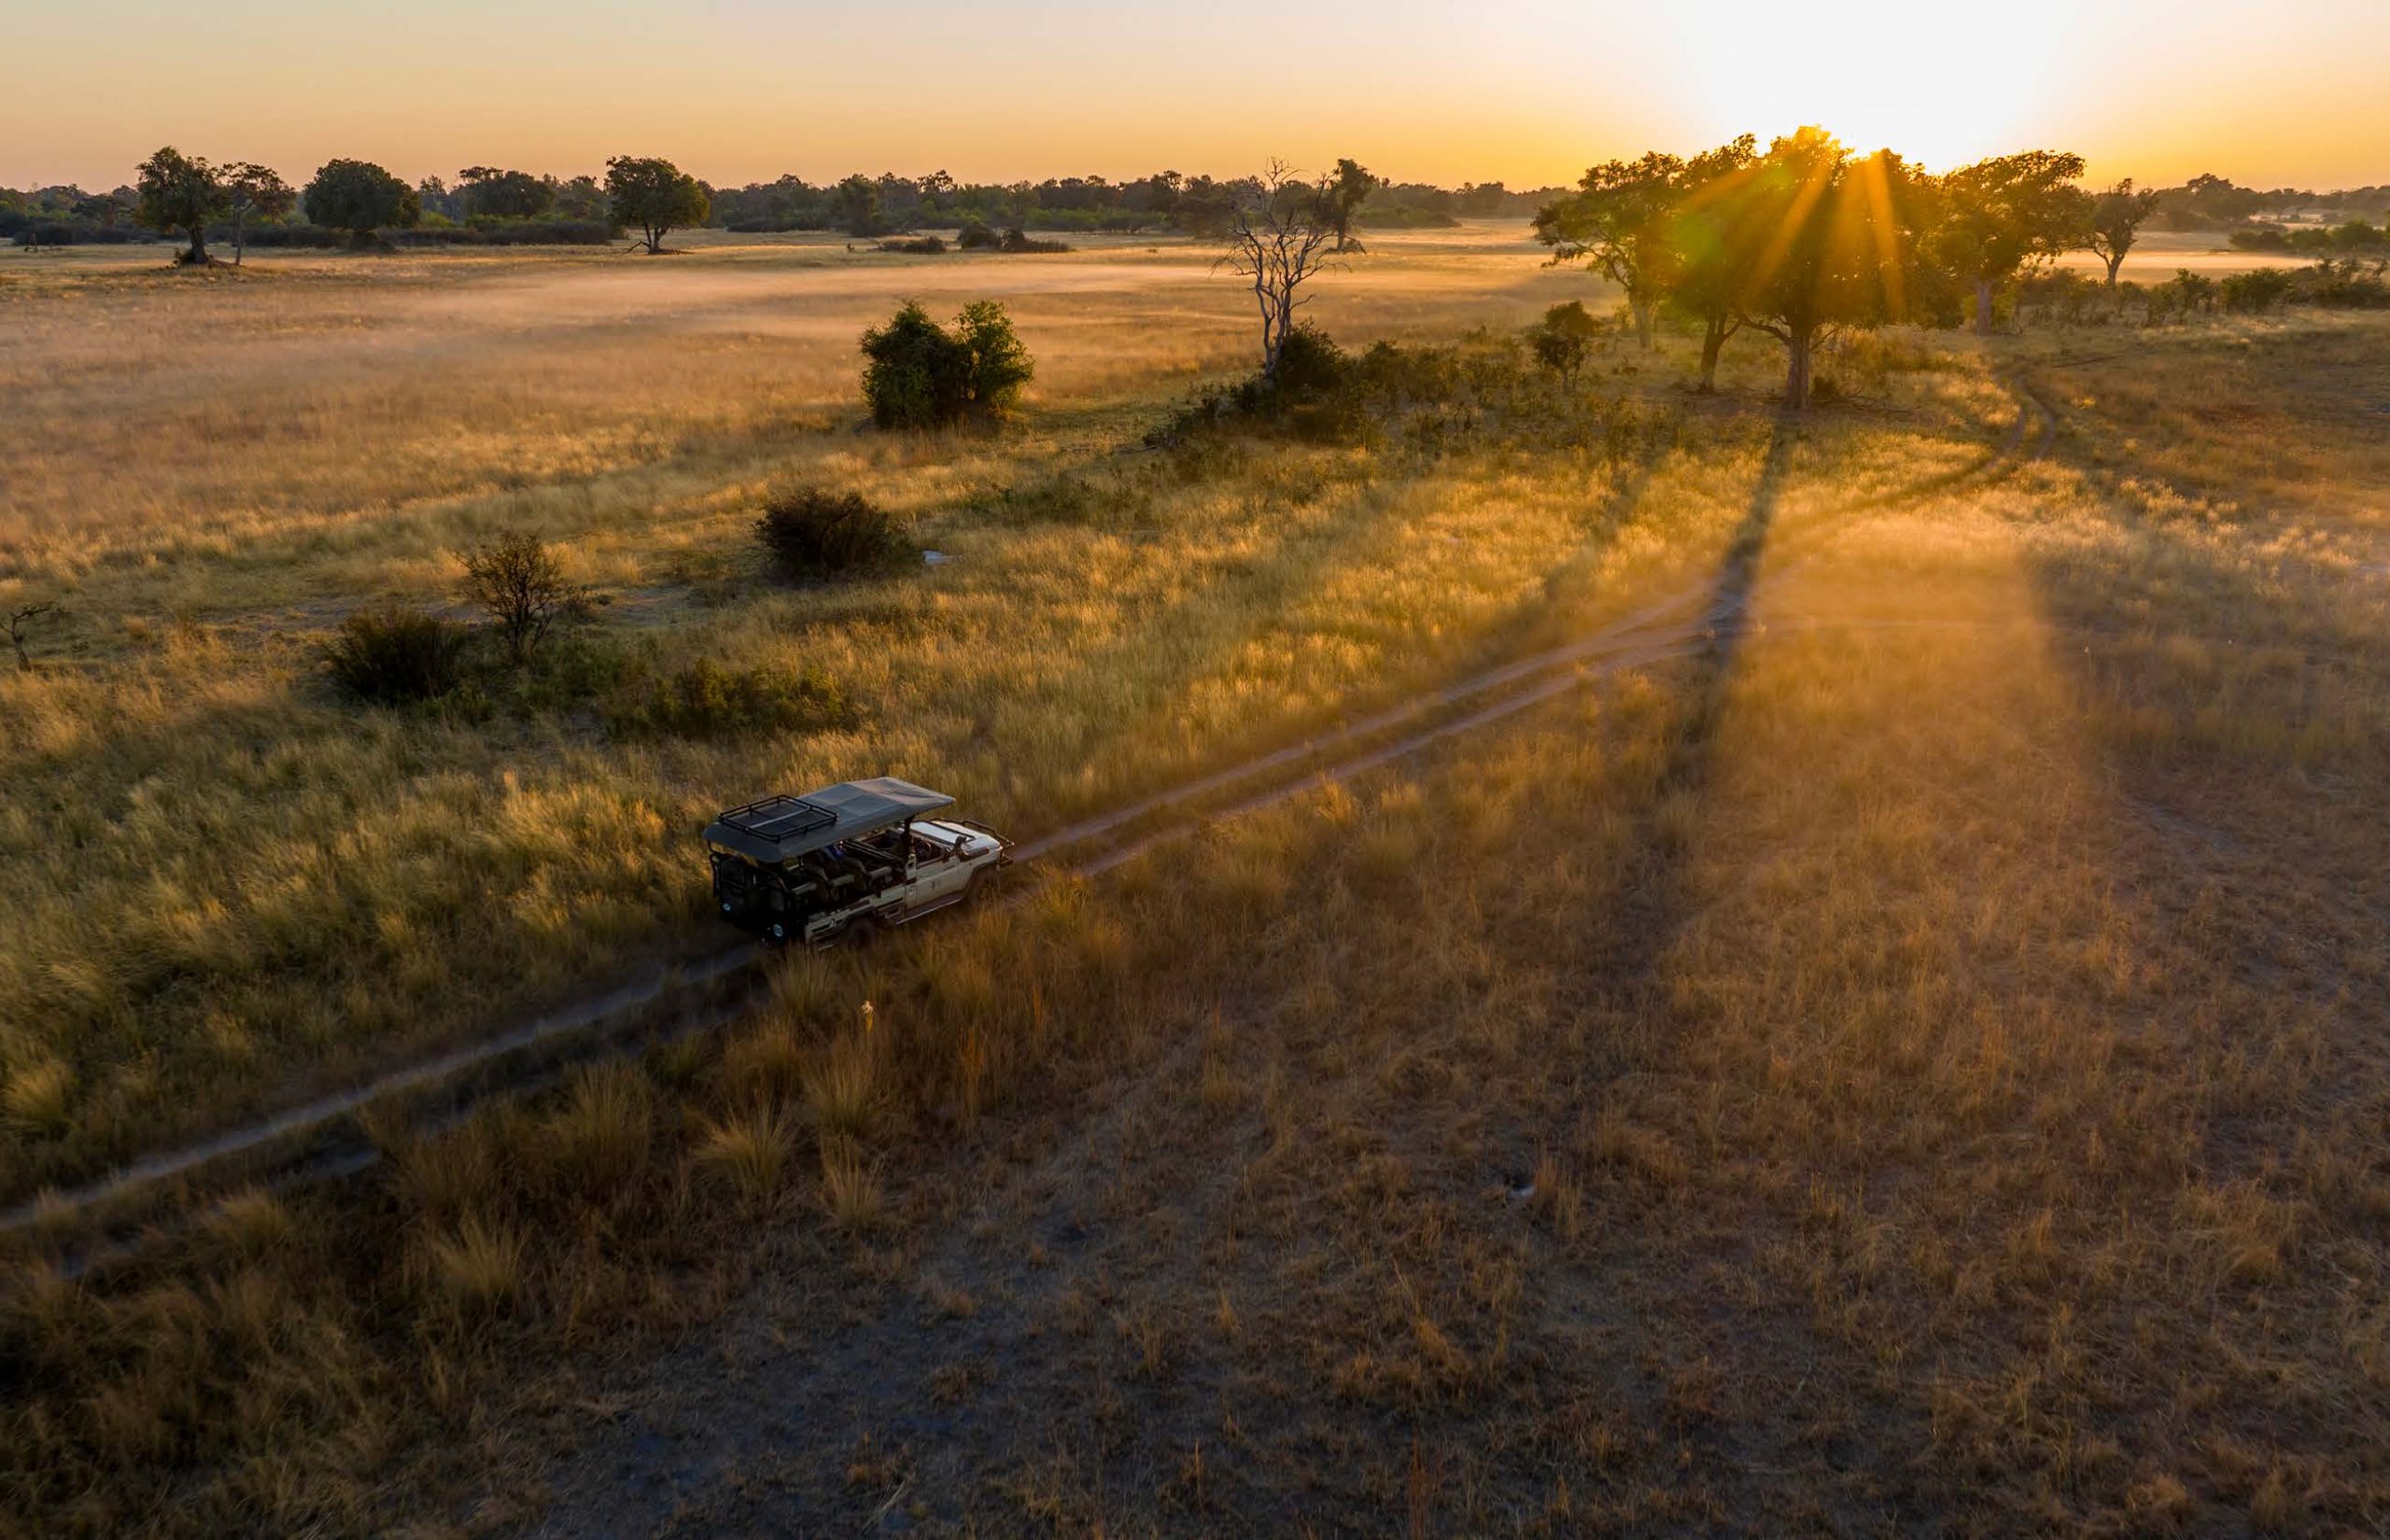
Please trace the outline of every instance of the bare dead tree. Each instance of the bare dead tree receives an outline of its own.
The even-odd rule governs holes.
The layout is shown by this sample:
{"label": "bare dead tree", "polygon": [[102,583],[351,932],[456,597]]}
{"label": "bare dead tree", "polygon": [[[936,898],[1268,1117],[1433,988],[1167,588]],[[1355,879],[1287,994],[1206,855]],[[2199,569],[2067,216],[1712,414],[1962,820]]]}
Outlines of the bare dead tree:
{"label": "bare dead tree", "polygon": [[1298,292],[1308,280],[1335,265],[1338,227],[1332,183],[1328,178],[1305,179],[1282,161],[1274,160],[1234,198],[1226,231],[1229,249],[1216,263],[1248,281],[1261,319],[1264,376],[1275,381],[1281,347],[1295,327],[1296,313],[1309,299]]}
{"label": "bare dead tree", "polygon": [[52,602],[42,602],[16,609],[10,614],[7,623],[8,637],[14,651],[18,668],[21,671],[31,671],[34,665],[25,644],[25,627],[31,622],[43,616],[60,613],[59,606]]}

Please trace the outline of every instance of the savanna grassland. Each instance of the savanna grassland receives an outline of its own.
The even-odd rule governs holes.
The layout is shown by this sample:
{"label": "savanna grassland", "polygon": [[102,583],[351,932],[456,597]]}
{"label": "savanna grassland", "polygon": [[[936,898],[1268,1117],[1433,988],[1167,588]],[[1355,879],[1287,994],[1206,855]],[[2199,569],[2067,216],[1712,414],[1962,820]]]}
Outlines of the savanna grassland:
{"label": "savanna grassland", "polygon": [[[1689,344],[1608,338],[1573,386],[1524,361],[1513,329],[1582,284],[1492,235],[1388,241],[1321,287],[1314,316],[1344,342],[1413,341],[1346,409],[1289,428],[1175,411],[1187,388],[1244,365],[1245,317],[1188,247],[916,264],[817,247],[735,247],[676,258],[332,260],[197,282],[59,266],[0,289],[47,362],[9,353],[7,595],[63,593],[72,612],[5,683],[8,1177],[18,1192],[490,1022],[703,932],[696,822],[749,791],[891,771],[1029,834],[1688,594],[1679,624],[1620,628],[1575,691],[1136,858],[856,952],[783,959],[764,1010],[435,1130],[375,1126],[385,1160],[345,1183],[233,1196],[188,1230],[83,1276],[24,1255],[0,1314],[0,1355],[27,1390],[5,1412],[0,1526],[46,1533],[2370,1533],[2390,1519],[2390,883],[2383,772],[2390,747],[2390,329],[2323,313],[1972,339],[1887,331],[1832,358],[1836,401],[1797,420],[1774,411],[1770,353],[1737,338],[1713,399],[1684,391]],[[538,530],[598,595],[570,665],[458,709],[363,710],[323,683],[314,651],[358,601],[448,602],[460,544],[501,526]],[[900,295],[1005,299],[1041,366],[1033,400],[1001,433],[906,439],[856,431],[851,337]],[[789,591],[756,569],[747,528],[766,487],[790,478],[868,491],[952,561],[867,584]],[[853,704],[845,724],[794,735],[626,729],[620,700],[693,660],[819,670]]]}
{"label": "savanna grassland", "polygon": [[[644,266],[617,258],[265,262],[178,287],[147,266],[21,263],[0,294],[8,314],[5,598],[65,605],[35,637],[46,666],[5,680],[8,931],[0,985],[11,1113],[0,1188],[14,1197],[393,1053],[477,1031],[509,1012],[572,991],[703,921],[704,874],[686,838],[714,810],[769,787],[890,771],[935,781],[1026,834],[1423,679],[1520,619],[1577,517],[1582,476],[1536,476],[1499,500],[1358,475],[1351,454],[1274,455],[1184,478],[1132,453],[1155,404],[1242,358],[1249,326],[1201,251],[1128,247],[1024,263],[964,259],[932,265],[787,245],[693,253]],[[551,540],[600,616],[533,699],[467,716],[358,712],[321,679],[320,646],[347,612],[375,600],[453,607],[462,548],[508,528]],[[991,291],[1005,297],[1042,367],[1035,419],[999,440],[858,433],[853,337],[907,292],[947,306]],[[790,595],[766,582],[749,531],[766,486],[788,480],[867,491],[956,560],[903,585]],[[1562,283],[1525,252],[1423,242],[1322,299],[1323,318],[1393,336],[1509,318]],[[849,705],[845,731],[759,737],[727,719],[691,734],[609,734],[595,719],[636,700],[638,667],[668,679],[699,662],[824,675]]]}

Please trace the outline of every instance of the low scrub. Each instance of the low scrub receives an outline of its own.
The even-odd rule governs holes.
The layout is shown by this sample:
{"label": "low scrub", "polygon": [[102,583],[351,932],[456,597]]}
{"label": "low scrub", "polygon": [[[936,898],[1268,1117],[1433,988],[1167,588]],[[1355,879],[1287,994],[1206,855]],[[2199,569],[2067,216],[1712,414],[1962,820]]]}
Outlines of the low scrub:
{"label": "low scrub", "polygon": [[[621,236],[620,229],[604,221],[542,219],[466,226],[430,225],[378,231],[380,245],[407,248],[449,245],[509,247],[548,245],[607,245]],[[305,223],[255,225],[246,231],[243,244],[248,248],[344,249],[354,245],[350,231]],[[210,239],[231,242],[230,225],[212,230]]]}
{"label": "low scrub", "polygon": [[946,241],[933,234],[908,238],[886,240],[879,243],[879,249],[888,252],[911,255],[941,255],[949,249]]}
{"label": "low scrub", "polygon": [[1072,249],[1067,244],[1060,241],[1032,237],[1019,228],[1013,228],[1005,231],[999,245],[1003,252],[1014,254],[1049,254],[1068,252]]}
{"label": "low scrub", "polygon": [[816,582],[896,569],[912,564],[919,555],[900,519],[854,492],[835,493],[808,487],[775,495],[756,525],[756,535],[777,577],[791,582]]}
{"label": "low scrub", "polygon": [[796,669],[776,665],[733,667],[710,659],[701,659],[669,672],[641,673],[619,691],[609,714],[614,731],[625,735],[723,738],[763,733],[807,734],[852,725],[858,715],[854,703],[837,682],[817,668]]}
{"label": "low scrub", "polygon": [[375,704],[400,704],[434,699],[448,693],[463,681],[467,633],[462,626],[438,616],[393,605],[358,611],[347,618],[325,652],[324,665],[337,685],[355,698]]}

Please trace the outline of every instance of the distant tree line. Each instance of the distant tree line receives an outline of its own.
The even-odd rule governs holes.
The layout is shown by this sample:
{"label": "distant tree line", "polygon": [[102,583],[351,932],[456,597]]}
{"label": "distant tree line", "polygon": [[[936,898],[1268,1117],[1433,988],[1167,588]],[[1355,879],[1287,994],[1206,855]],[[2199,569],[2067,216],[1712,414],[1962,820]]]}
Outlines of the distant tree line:
{"label": "distant tree line", "polygon": [[[609,162],[608,175],[565,177],[481,164],[408,185],[378,165],[350,159],[330,162],[284,201],[226,197],[224,184],[253,173],[284,186],[273,172],[246,162],[215,164],[168,148],[142,166],[159,183],[180,175],[180,187],[148,199],[139,181],[99,195],[70,186],[0,191],[0,238],[33,245],[66,245],[170,239],[189,243],[198,218],[197,260],[211,241],[279,245],[541,243],[563,239],[604,241],[634,229],[655,249],[665,230],[706,226],[745,232],[820,230],[872,238],[943,229],[1222,235],[1258,185],[1253,177],[1220,179],[1169,171],[1117,183],[1097,175],[1002,184],[960,182],[942,171],[920,177],[858,174],[818,185],[795,176],[717,189],[664,161],[630,157]],[[1357,230],[1447,226],[1468,217],[1523,217],[1562,189],[1511,191],[1499,182],[1466,183],[1456,189],[1385,181],[1347,160],[1338,162],[1340,246],[1353,245]],[[638,216],[640,209],[670,216],[657,228]],[[321,184],[324,197],[312,203],[304,193]]]}

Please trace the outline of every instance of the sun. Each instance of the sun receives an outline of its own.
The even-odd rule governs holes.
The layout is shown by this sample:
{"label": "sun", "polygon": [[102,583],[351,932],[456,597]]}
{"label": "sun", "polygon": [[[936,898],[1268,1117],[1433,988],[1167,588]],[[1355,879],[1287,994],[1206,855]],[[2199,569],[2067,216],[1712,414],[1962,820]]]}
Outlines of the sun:
{"label": "sun", "polygon": [[2009,148],[2052,88],[2061,13],[2046,0],[2026,0],[2002,8],[1995,22],[1978,8],[1862,0],[1793,7],[1750,0],[1721,0],[1699,9],[1700,24],[1677,30],[1683,81],[1703,129],[1720,137],[1750,130],[1764,141],[1804,124],[1817,124],[1862,152],[1886,147],[1941,169]]}

